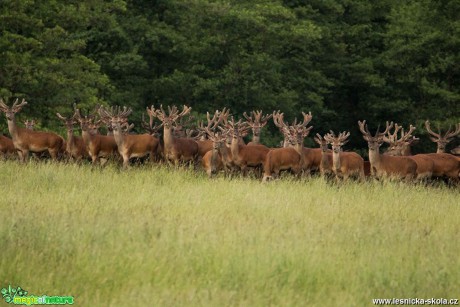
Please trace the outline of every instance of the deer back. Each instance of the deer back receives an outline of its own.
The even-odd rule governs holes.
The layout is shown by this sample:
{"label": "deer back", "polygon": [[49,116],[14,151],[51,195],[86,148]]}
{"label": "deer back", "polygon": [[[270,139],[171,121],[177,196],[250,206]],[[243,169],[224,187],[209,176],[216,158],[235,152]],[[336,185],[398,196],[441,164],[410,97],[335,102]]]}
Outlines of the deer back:
{"label": "deer back", "polygon": [[450,154],[444,153],[431,153],[429,154],[421,154],[413,156],[415,157],[428,157],[434,162],[433,169],[433,175],[438,177],[445,176],[452,178],[459,178],[460,166],[460,160],[456,157]]}
{"label": "deer back", "polygon": [[354,152],[340,152],[340,160],[342,172],[352,172],[356,171],[363,170],[364,166],[364,159],[358,154]]}
{"label": "deer back", "polygon": [[285,148],[276,148],[269,151],[266,156],[264,167],[265,176],[270,176],[273,172],[277,173],[281,170],[293,169],[298,170],[301,168],[302,158],[300,154],[292,147]]}
{"label": "deer back", "polygon": [[59,151],[63,148],[64,140],[63,138],[55,133],[51,132],[34,131],[24,128],[18,128],[18,137],[12,140],[16,148],[22,149],[26,149],[32,151],[44,151],[48,149],[53,149]]}

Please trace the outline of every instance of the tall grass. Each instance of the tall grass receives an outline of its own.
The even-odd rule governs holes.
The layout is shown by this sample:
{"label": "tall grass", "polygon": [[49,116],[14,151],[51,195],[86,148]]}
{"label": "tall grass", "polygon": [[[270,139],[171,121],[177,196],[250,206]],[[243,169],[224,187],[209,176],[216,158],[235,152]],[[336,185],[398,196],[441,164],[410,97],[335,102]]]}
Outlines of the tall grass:
{"label": "tall grass", "polygon": [[0,288],[9,284],[21,287],[36,295],[74,295],[76,305],[97,306],[109,305],[118,306],[203,306],[240,305],[256,306],[279,305],[342,305],[347,306],[370,305],[372,298],[429,298],[434,297],[455,298],[460,288],[460,250],[458,240],[460,236],[459,188],[433,187],[395,182],[379,182],[330,184],[317,177],[298,181],[286,179],[263,185],[252,179],[207,179],[204,174],[186,170],[172,170],[155,165],[122,171],[112,165],[102,170],[84,166],[47,163],[20,165],[14,162],[0,162]]}

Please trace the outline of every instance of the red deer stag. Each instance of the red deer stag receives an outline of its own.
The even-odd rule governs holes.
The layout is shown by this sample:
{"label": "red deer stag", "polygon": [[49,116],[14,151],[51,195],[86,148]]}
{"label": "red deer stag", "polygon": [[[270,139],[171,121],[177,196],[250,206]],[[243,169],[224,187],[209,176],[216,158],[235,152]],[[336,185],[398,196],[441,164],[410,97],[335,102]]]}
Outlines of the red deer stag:
{"label": "red deer stag", "polygon": [[263,115],[262,110],[258,111],[251,111],[252,115],[248,116],[244,111],[243,115],[246,119],[248,124],[251,128],[253,133],[253,136],[252,141],[247,144],[248,145],[252,146],[253,145],[260,145],[260,136],[261,128],[263,128],[267,123],[269,119],[273,116],[272,114],[268,114],[264,116]]}
{"label": "red deer stag", "polygon": [[30,130],[34,130],[36,123],[36,121],[32,119],[33,120],[25,120],[24,123],[26,129]]}
{"label": "red deer stag", "polygon": [[7,118],[9,131],[15,148],[19,155],[21,162],[25,162],[30,152],[42,153],[40,152],[48,151],[52,159],[56,160],[61,152],[64,142],[63,138],[56,134],[51,132],[45,132],[29,130],[27,129],[18,127],[15,118],[15,114],[21,110],[23,106],[28,103],[23,99],[21,103],[18,104],[18,98],[13,104],[11,108],[6,105],[2,99],[0,99],[0,110],[5,113]]}
{"label": "red deer stag", "polygon": [[202,165],[209,177],[210,178],[219,171],[225,168],[223,161],[222,152],[222,148],[225,146],[224,143],[227,137],[226,133],[216,132],[206,128],[206,133],[208,134],[208,138],[214,143],[212,149],[205,154],[202,160]]}
{"label": "red deer stag", "polygon": [[74,125],[79,124],[75,117],[75,114],[71,117],[66,118],[59,113],[56,113],[57,116],[63,123],[67,133],[66,147],[65,149],[66,153],[70,159],[74,159],[78,161],[89,158],[89,155],[82,137],[76,136],[74,134]]}
{"label": "red deer stag", "polygon": [[[303,172],[309,173],[312,171],[320,170],[320,167],[322,159],[322,148],[309,148],[303,147]],[[287,138],[287,134],[284,133],[289,126],[283,120],[284,115],[278,111],[273,113],[273,120],[275,124],[280,130],[284,136],[283,147],[289,146],[289,142]],[[311,115],[311,111],[308,115],[302,112],[305,121],[306,117]],[[293,125],[297,124],[295,118]]]}
{"label": "red deer stag", "polygon": [[264,165],[264,176],[262,180],[264,182],[279,176],[280,171],[285,170],[289,170],[295,174],[299,174],[304,168],[305,160],[303,144],[304,139],[309,133],[313,126],[306,128],[306,125],[311,121],[312,117],[311,113],[307,114],[303,113],[304,117],[303,123],[297,124],[296,123],[291,126],[287,126],[283,121],[283,128],[282,130],[285,135],[285,139],[289,139],[292,147],[275,148],[268,152]]}
{"label": "red deer stag", "polygon": [[[207,112],[207,125],[205,128],[203,121],[200,121],[199,125],[197,128],[199,132],[199,135],[206,136],[206,135],[210,136],[208,130],[214,133],[219,124],[222,119],[220,112],[216,110],[216,111],[211,120],[209,112]],[[213,149],[214,145],[212,140],[205,138],[201,140],[196,140],[198,147],[198,159],[202,159],[207,152]],[[225,108],[224,111],[225,113]]]}
{"label": "red deer stag", "polygon": [[342,152],[342,146],[348,142],[347,138],[349,137],[350,133],[345,131],[336,136],[333,131],[329,131],[331,132],[327,134],[323,137],[328,143],[332,145],[332,152],[333,166],[332,168],[337,180],[340,178],[346,180],[351,176],[356,176],[363,180],[364,178],[364,161],[362,157],[358,154],[354,152]]}
{"label": "red deer stag", "polygon": [[380,146],[382,145],[384,136],[392,127],[393,123],[389,124],[387,121],[386,130],[382,133],[377,130],[376,134],[372,136],[367,127],[365,119],[364,121],[358,121],[359,127],[364,139],[368,142],[369,154],[369,159],[371,166],[371,174],[378,177],[403,178],[409,180],[416,177],[417,165],[414,160],[406,157],[399,157],[379,154]]}
{"label": "red deer stag", "polygon": [[79,109],[75,109],[75,118],[79,121],[82,132],[82,138],[85,144],[87,150],[91,158],[93,166],[98,162],[102,165],[104,165],[110,157],[118,155],[117,145],[115,141],[114,136],[101,135],[96,132],[98,124],[102,121],[94,122],[95,118],[94,115],[87,115],[83,117],[82,116]]}
{"label": "red deer stag", "polygon": [[231,155],[235,166],[239,168],[243,175],[246,176],[247,174],[248,167],[256,168],[258,167],[262,167],[266,156],[270,149],[262,145],[257,145],[249,146],[241,142],[240,143],[241,135],[247,132],[249,128],[247,123],[243,123],[241,119],[236,123],[233,118],[226,122],[226,126],[231,132],[232,137],[231,150]]}
{"label": "red deer stag", "polygon": [[[409,130],[406,134],[403,128],[397,124],[395,124],[395,129],[393,133],[390,133],[388,130],[387,136],[384,136],[383,141],[389,144],[389,148],[385,154],[395,156],[406,156],[410,158],[416,162],[417,166],[417,179],[421,179],[430,178],[433,174],[434,168],[434,164],[433,159],[428,157],[425,155],[411,155],[411,145],[419,139],[411,135],[415,129],[415,127],[411,125]],[[398,136],[398,132],[401,131],[399,138]]]}
{"label": "red deer stag", "polygon": [[315,142],[320,145],[320,147],[322,155],[320,166],[320,172],[322,176],[327,176],[333,173],[332,167],[333,163],[332,158],[332,154],[330,150],[328,148],[328,143],[320,134],[316,134],[314,138]]}
{"label": "red deer stag", "polygon": [[175,163],[176,168],[180,162],[194,162],[198,154],[198,145],[196,141],[186,138],[178,138],[174,136],[173,129],[173,125],[177,120],[186,115],[191,111],[191,108],[184,105],[183,110],[180,114],[176,106],[170,107],[168,105],[168,115],[161,105],[160,110],[156,110],[156,117],[162,121],[164,129],[163,135],[164,143],[164,154],[166,161]]}
{"label": "red deer stag", "polygon": [[161,134],[160,130],[163,126],[163,123],[158,124],[154,124],[154,119],[156,116],[156,111],[153,105],[149,108],[148,106],[146,109],[147,113],[149,117],[149,123],[145,122],[144,118],[144,114],[142,114],[142,122],[141,124],[144,129],[157,140],[158,140],[158,145],[157,150],[155,154],[155,159],[157,162],[164,161],[164,146],[163,141],[161,138]]}
{"label": "red deer stag", "polygon": [[436,133],[432,131],[430,126],[430,122],[427,120],[425,124],[426,129],[431,136],[430,135],[430,139],[434,142],[437,143],[437,152],[435,153],[444,153],[447,145],[454,137],[460,134],[460,123],[455,126],[455,129],[456,130],[452,131],[450,126],[448,130],[443,136],[440,131],[439,129],[437,134]]}
{"label": "red deer stag", "polygon": [[[124,107],[123,110],[117,109],[116,114],[113,110],[109,111],[101,106],[99,113],[102,119],[106,121],[110,120],[114,138],[117,145],[117,148],[119,153],[123,159],[123,168],[129,168],[129,158],[141,158],[150,155],[150,160],[153,162],[155,158],[155,154],[159,143],[158,139],[147,133],[142,135],[128,134],[130,127],[127,118],[132,113],[132,109]],[[126,131],[123,130],[126,126]]]}

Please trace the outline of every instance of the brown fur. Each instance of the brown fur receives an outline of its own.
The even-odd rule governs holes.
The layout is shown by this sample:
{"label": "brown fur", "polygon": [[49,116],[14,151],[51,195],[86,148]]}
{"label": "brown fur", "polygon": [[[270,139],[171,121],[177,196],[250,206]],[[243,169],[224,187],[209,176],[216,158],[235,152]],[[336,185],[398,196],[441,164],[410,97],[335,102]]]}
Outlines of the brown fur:
{"label": "brown fur", "polygon": [[269,151],[266,155],[264,166],[264,174],[263,181],[267,181],[268,179],[273,177],[275,178],[279,176],[280,171],[285,170],[290,170],[295,174],[299,174],[302,169],[302,156],[298,153],[296,149],[292,147],[285,148],[276,148]]}
{"label": "brown fur", "polygon": [[154,161],[158,146],[159,140],[155,138],[150,134],[132,135],[128,134],[124,134],[115,129],[114,132],[114,136],[117,147],[119,153],[123,159],[123,167],[126,168],[129,166],[129,158],[140,158],[150,154],[150,160]]}
{"label": "brown fur", "polygon": [[433,176],[440,177],[445,176],[454,180],[458,181],[460,176],[460,160],[455,156],[450,154],[444,153],[432,153],[428,154],[420,154],[411,157],[427,157],[431,159],[434,163],[433,170]]}
{"label": "brown fur", "polygon": [[0,154],[2,158],[11,157],[15,155],[16,151],[14,147],[13,141],[9,138],[5,136],[0,134]]}
{"label": "brown fur", "polygon": [[333,170],[337,178],[341,177],[345,180],[352,176],[357,176],[361,179],[364,179],[364,161],[362,157],[358,154],[354,152],[340,152],[339,155],[340,163],[340,167],[334,164],[333,166]]}

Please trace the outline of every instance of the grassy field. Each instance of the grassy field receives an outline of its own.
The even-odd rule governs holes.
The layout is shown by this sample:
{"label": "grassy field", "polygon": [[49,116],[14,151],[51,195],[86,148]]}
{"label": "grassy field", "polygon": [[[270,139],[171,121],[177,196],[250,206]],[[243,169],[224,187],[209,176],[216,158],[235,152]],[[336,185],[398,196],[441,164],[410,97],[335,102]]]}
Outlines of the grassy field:
{"label": "grassy field", "polygon": [[35,295],[73,295],[77,306],[263,306],[272,305],[295,306],[372,306],[372,298],[459,298],[460,280],[460,207],[459,188],[431,187],[394,182],[349,183],[338,186],[316,178],[299,181],[283,180],[264,185],[252,179],[207,179],[205,175],[187,170],[171,170],[161,167],[148,166],[123,172],[112,166],[100,170],[85,166],[46,163],[23,165],[12,162],[0,162],[0,286],[20,286]]}

